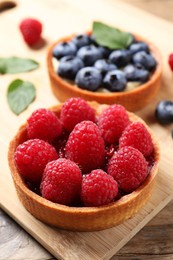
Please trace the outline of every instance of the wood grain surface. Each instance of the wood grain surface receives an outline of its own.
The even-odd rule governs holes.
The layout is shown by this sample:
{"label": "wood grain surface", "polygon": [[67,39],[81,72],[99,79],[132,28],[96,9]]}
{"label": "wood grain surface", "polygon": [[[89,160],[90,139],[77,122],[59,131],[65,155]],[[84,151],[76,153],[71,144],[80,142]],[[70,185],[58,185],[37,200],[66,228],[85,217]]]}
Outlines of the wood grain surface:
{"label": "wood grain surface", "polygon": [[[150,259],[169,260],[173,259],[173,220],[172,216],[173,212],[173,202],[171,202],[163,210],[127,244],[111,259],[128,260],[126,259],[137,260]],[[11,260],[28,259],[38,260],[39,259],[55,259],[32,238],[8,216],[2,211],[0,211],[0,259],[3,260],[7,259]],[[144,0],[136,1],[125,1],[139,7],[173,21],[173,16],[171,19],[171,5],[173,8],[173,1],[165,1],[163,6],[163,1],[159,0],[149,1]],[[42,93],[40,88],[38,91],[39,97],[44,106],[50,106],[49,102],[44,101],[44,95],[51,95],[50,91],[47,87],[45,93]],[[14,117],[11,123],[14,123],[13,128],[9,123],[9,127],[11,130],[10,137],[17,128],[17,124],[15,127],[16,118]],[[163,135],[166,141],[172,142],[170,135],[166,134],[164,136],[164,128],[163,131]],[[25,112],[18,120],[22,122],[26,116]],[[37,75],[35,72],[31,75],[36,82],[37,80]],[[144,110],[143,112],[143,117],[148,116],[148,112]],[[56,4],[55,3],[53,0],[49,1],[49,6]],[[53,96],[50,102],[55,104],[56,101]],[[32,110],[38,106],[34,103],[30,109]],[[5,31],[5,28],[0,28],[0,32]],[[33,55],[33,50],[27,53]],[[24,54],[26,50],[21,50],[21,53]],[[27,15],[25,14],[21,14],[21,18]],[[5,95],[5,90],[0,92]],[[171,127],[169,127],[167,131],[171,131]],[[8,80],[2,81],[7,84]],[[45,57],[42,57],[41,61],[43,61]],[[7,115],[2,115],[4,119]],[[51,35],[48,39],[52,40]],[[117,1],[108,1],[111,3]],[[10,35],[8,39],[12,39]],[[37,58],[37,54],[35,51],[35,55]],[[48,84],[47,80],[44,84]],[[163,97],[166,95],[163,92]],[[152,11],[150,10],[152,5]],[[5,13],[2,15],[5,17]],[[2,138],[0,142],[3,142]],[[16,45],[15,41],[13,44]]]}

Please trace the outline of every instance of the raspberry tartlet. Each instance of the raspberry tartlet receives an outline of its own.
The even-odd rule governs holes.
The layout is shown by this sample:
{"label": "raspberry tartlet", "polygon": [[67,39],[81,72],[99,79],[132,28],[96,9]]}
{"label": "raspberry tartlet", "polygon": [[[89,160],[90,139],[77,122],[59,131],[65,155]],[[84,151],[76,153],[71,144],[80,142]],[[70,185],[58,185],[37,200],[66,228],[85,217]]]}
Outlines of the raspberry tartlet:
{"label": "raspberry tartlet", "polygon": [[[134,114],[125,110],[123,106],[115,104],[111,106],[99,104],[95,102],[89,102],[83,101],[79,98],[71,98],[65,102],[49,109],[57,118],[61,125],[61,134],[57,136],[51,141],[40,140],[38,135],[35,139],[30,139],[28,135],[28,128],[32,127],[30,119],[23,125],[19,129],[15,137],[10,143],[8,157],[10,169],[18,196],[24,207],[35,217],[44,223],[64,229],[76,231],[88,231],[101,230],[115,226],[136,214],[140,208],[144,206],[150,197],[157,176],[159,160],[159,145],[154,135],[145,122]],[[64,116],[64,109],[68,113],[74,112],[76,116],[72,117],[72,124],[75,119],[75,125],[67,126]],[[121,117],[124,119],[117,119],[120,126],[118,129],[109,127],[112,120],[112,116]],[[140,131],[141,146],[131,132]],[[90,109],[90,115],[80,114],[79,110],[84,111],[87,105]],[[117,139],[109,138],[115,134]],[[33,118],[36,113],[34,111],[30,118]],[[75,105],[79,103],[84,105],[81,107]],[[40,118],[40,124],[46,122]],[[32,132],[38,131],[37,127],[35,131],[33,125]],[[128,128],[130,128],[130,136],[128,136]],[[142,146],[143,138],[146,144]],[[116,114],[116,110],[121,113]],[[106,133],[109,132],[108,139]],[[35,145],[38,141],[38,147]]]}
{"label": "raspberry tartlet", "polygon": [[[56,97],[62,102],[71,97],[80,97],[88,101],[95,101],[102,104],[112,104],[117,103],[123,105],[128,110],[133,112],[142,108],[152,100],[159,90],[161,82],[162,67],[161,64],[161,55],[158,49],[154,44],[140,36],[136,35],[133,35],[135,42],[127,47],[127,49],[117,50],[111,50],[102,46],[97,43],[93,42],[92,33],[78,35],[76,34],[59,39],[49,47],[47,55],[47,63],[49,76],[52,90]],[[79,37],[83,37],[84,46],[80,47],[79,45],[80,41],[76,41]],[[90,37],[90,43],[85,43],[86,36]],[[84,79],[86,80],[86,84],[82,84]],[[88,60],[88,54],[91,59]],[[63,47],[65,51],[61,51]]]}

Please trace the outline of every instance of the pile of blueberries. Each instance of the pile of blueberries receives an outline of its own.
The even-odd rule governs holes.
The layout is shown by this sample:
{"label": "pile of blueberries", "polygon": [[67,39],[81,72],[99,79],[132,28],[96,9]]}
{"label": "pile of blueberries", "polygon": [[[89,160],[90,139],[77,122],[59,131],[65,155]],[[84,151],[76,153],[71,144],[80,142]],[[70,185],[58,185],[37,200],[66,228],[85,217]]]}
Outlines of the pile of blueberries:
{"label": "pile of blueberries", "polygon": [[84,34],[79,34],[69,41],[62,42],[56,45],[53,50],[53,55],[59,62],[57,73],[62,77],[69,80],[73,80],[79,88],[91,91],[96,91],[98,88],[103,87],[112,92],[116,92],[123,91],[126,87],[128,82],[138,82],[141,84],[149,80],[151,73],[155,70],[157,63],[155,59],[150,52],[149,46],[144,42],[138,42],[132,34],[132,42],[127,49],[116,50],[112,50],[97,44],[92,34],[91,36]]}

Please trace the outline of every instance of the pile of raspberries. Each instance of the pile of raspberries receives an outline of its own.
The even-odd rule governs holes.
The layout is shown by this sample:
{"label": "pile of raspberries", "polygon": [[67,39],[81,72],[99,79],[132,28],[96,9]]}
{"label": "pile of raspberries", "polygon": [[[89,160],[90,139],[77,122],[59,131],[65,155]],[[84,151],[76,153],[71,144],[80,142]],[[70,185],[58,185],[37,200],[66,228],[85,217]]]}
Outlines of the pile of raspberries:
{"label": "pile of raspberries", "polygon": [[107,107],[98,115],[94,109],[84,100],[80,98],[70,98],[62,105],[60,114],[47,109],[41,108],[33,112],[27,121],[27,131],[28,139],[17,147],[14,157],[16,166],[25,183],[30,185],[39,187],[39,194],[44,198],[53,202],[70,206],[83,206],[87,207],[96,206],[101,206],[118,200],[122,195],[130,193],[139,187],[146,178],[150,171],[151,167],[150,162],[153,155],[154,148],[151,136],[144,124],[138,121],[131,122],[128,114],[126,110],[123,106],[116,104]]}

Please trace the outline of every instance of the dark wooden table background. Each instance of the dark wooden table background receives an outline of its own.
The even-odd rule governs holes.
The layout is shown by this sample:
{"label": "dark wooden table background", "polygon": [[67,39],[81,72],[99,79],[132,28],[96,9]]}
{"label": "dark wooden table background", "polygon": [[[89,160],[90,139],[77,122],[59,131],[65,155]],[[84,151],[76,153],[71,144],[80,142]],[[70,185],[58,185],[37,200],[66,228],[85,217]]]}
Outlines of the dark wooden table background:
{"label": "dark wooden table background", "polygon": [[[142,260],[146,259],[151,260],[173,260],[173,202],[171,202],[151,221],[128,243],[111,259],[114,260]],[[0,209],[0,260],[24,260],[28,259],[33,260],[45,260],[56,259],[52,256],[29,235],[19,226],[5,213]],[[140,8],[173,22],[173,0],[125,0],[123,1]]]}

